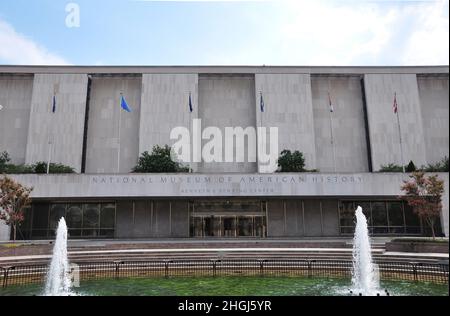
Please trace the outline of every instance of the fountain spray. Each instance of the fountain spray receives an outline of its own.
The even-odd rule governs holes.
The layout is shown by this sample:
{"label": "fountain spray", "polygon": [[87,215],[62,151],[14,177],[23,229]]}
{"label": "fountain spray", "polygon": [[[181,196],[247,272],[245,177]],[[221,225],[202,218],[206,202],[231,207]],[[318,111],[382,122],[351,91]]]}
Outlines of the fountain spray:
{"label": "fountain spray", "polygon": [[48,271],[45,289],[45,295],[50,296],[68,296],[72,294],[71,291],[72,282],[70,276],[70,270],[67,253],[67,226],[64,218],[62,217],[59,222],[56,234],[56,241],[53,250],[53,254],[49,270]]}
{"label": "fountain spray", "polygon": [[367,224],[367,220],[360,206],[358,206],[356,212],[356,225],[353,243],[353,258],[352,281],[353,292],[362,294],[363,295],[375,295],[380,292],[379,289],[379,279],[378,270],[372,260],[371,249]]}

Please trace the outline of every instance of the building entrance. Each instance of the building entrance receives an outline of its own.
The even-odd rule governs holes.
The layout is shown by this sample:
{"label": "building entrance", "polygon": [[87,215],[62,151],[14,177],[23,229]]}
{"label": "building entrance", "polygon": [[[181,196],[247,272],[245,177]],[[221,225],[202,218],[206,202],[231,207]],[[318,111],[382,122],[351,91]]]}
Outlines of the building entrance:
{"label": "building entrance", "polygon": [[196,201],[191,204],[190,225],[190,237],[266,237],[267,216],[266,213],[265,202],[259,201],[243,201],[229,200],[221,201],[216,200],[212,201]]}

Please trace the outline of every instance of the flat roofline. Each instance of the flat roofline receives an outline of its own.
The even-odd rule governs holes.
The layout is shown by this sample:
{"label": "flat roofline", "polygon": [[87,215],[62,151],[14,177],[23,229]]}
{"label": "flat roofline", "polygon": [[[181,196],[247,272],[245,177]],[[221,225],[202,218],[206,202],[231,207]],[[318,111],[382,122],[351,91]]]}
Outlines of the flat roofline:
{"label": "flat roofline", "polygon": [[61,73],[74,74],[120,74],[171,73],[190,73],[194,74],[225,73],[256,74],[260,73],[301,74],[342,74],[355,75],[384,73],[389,74],[449,74],[449,65],[421,66],[281,66],[259,65],[254,66],[246,65],[233,65],[229,66],[219,65],[198,66],[192,65],[170,66],[108,66],[70,66],[20,65],[0,65],[0,73],[16,74],[25,73],[40,73],[44,74],[48,73],[63,74]]}

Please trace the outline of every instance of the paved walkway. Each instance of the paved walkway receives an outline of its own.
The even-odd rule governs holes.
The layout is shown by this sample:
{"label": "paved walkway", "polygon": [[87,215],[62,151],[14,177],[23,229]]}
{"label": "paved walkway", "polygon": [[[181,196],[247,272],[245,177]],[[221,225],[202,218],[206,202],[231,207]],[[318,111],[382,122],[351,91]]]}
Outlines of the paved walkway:
{"label": "paved walkway", "polygon": [[[180,244],[187,243],[302,243],[341,242],[352,243],[353,238],[349,237],[329,237],[331,238],[321,237],[315,238],[309,237],[304,238],[265,238],[263,239],[251,238],[184,238],[142,239],[83,239],[69,240],[68,242],[69,246],[97,246],[119,244],[141,244],[180,243]],[[18,244],[31,244],[35,245],[44,244],[48,244],[52,242],[52,240],[29,240],[27,241],[17,241]],[[391,237],[371,237],[371,242],[375,244],[383,244],[392,239]],[[0,245],[13,243],[12,241],[4,242],[0,241]]]}
{"label": "paved walkway", "polygon": [[[77,251],[69,251],[68,255],[99,255],[130,254],[143,253],[141,254],[164,253],[238,253],[242,252],[249,253],[253,252],[258,253],[264,252],[267,253],[276,253],[282,252],[295,254],[294,253],[322,252],[325,253],[351,253],[352,249],[350,248],[205,248],[192,248],[188,249],[182,248],[184,249],[131,249],[109,250]],[[386,252],[381,249],[372,249],[372,254],[381,254],[384,256],[411,257],[430,258],[437,258],[448,259],[450,254],[434,253],[419,253],[397,252]],[[50,259],[52,255],[30,255],[28,256],[18,256],[0,257],[0,262],[11,261],[33,260],[40,259]]]}

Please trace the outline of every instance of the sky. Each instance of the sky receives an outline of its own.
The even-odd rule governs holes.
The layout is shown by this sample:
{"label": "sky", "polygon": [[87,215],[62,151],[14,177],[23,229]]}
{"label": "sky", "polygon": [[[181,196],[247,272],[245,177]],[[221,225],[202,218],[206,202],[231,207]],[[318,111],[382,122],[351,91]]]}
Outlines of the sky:
{"label": "sky", "polygon": [[0,0],[0,64],[5,65],[300,65],[309,66],[322,65],[331,66],[364,65],[449,65],[449,0],[398,0],[308,0],[186,1],[110,0]]}

